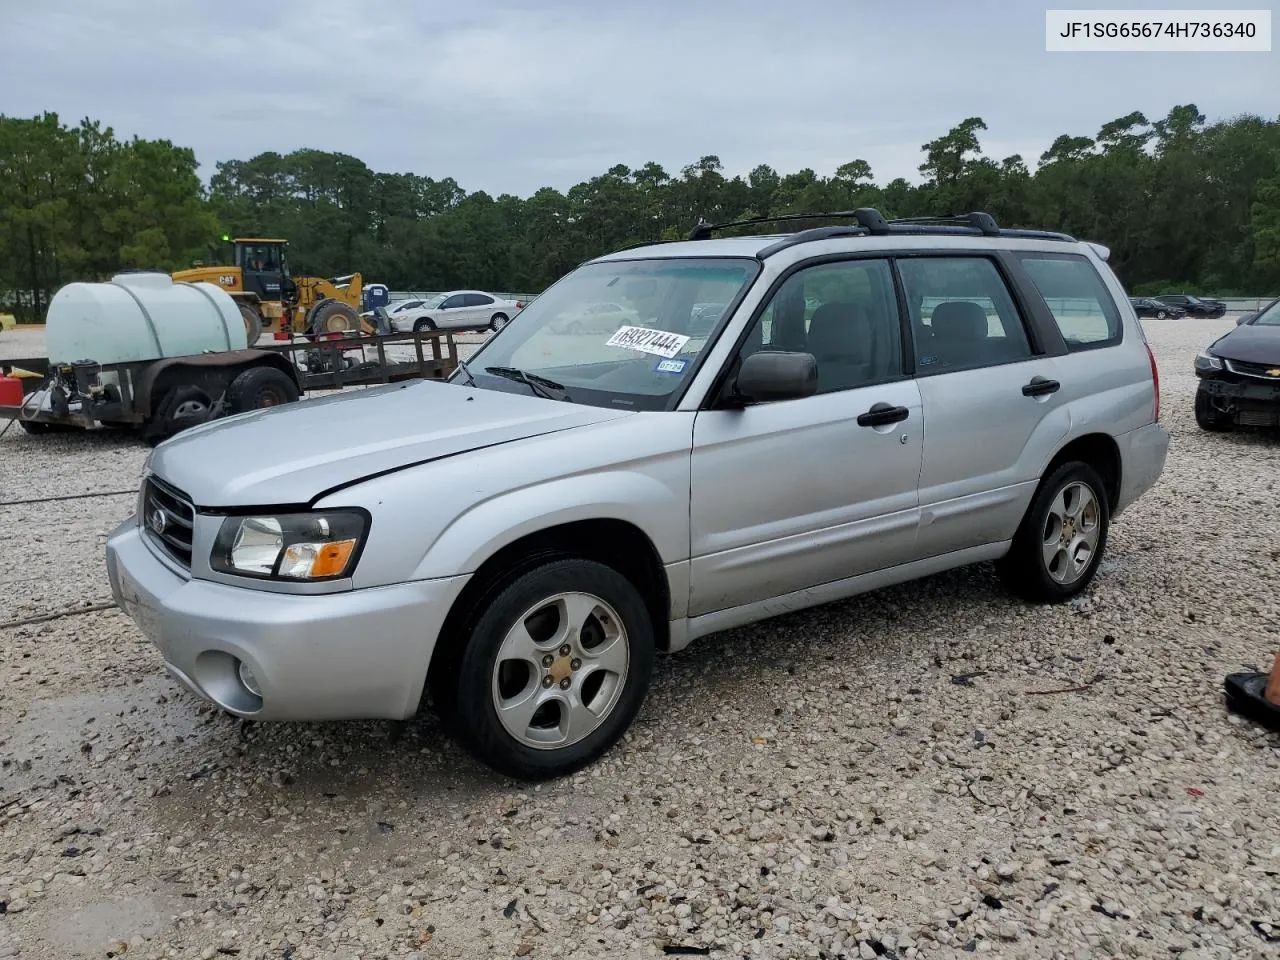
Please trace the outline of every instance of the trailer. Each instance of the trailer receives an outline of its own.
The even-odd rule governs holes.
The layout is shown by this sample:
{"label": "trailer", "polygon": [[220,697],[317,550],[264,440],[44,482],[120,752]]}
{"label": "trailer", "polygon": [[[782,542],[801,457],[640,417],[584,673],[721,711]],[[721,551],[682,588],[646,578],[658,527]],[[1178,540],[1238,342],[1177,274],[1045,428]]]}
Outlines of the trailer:
{"label": "trailer", "polygon": [[[195,425],[229,415],[296,401],[305,393],[396,382],[417,378],[442,379],[458,365],[457,345],[451,331],[369,334],[347,331],[330,334],[277,334],[277,341],[246,347],[238,315],[200,284],[165,284],[193,289],[216,308],[176,318],[190,324],[176,331],[173,305],[165,315],[160,280],[116,277],[112,284],[75,284],[82,288],[119,287],[139,309],[122,313],[103,299],[118,292],[90,289],[66,297],[58,313],[51,302],[46,338],[59,317],[58,358],[34,357],[0,360],[0,419],[16,420],[29,433],[113,427],[136,429],[153,444]],[[84,318],[100,320],[105,316],[115,323],[110,338],[103,339],[100,323],[84,324]],[[204,346],[199,352],[175,352],[174,344]],[[80,349],[90,355],[85,359],[67,361]]]}

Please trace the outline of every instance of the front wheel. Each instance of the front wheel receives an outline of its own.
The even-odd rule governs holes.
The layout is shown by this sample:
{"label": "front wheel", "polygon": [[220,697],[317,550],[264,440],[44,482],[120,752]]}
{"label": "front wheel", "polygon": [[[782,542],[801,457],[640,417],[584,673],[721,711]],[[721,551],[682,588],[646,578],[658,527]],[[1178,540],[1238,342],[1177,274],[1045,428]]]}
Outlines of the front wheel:
{"label": "front wheel", "polygon": [[418,320],[414,324],[414,331],[417,332],[431,331],[436,329],[435,323],[430,318],[426,318]]}
{"label": "front wheel", "polygon": [[1219,410],[1214,406],[1212,398],[1204,389],[1198,389],[1195,396],[1194,405],[1194,411],[1196,422],[1202,429],[1212,432],[1222,432],[1231,430],[1234,425],[1232,416]]}
{"label": "front wheel", "polygon": [[627,579],[610,567],[582,559],[551,561],[516,578],[497,594],[476,620],[457,665],[456,696],[451,719],[461,742],[477,759],[504,774],[527,780],[540,780],[570,774],[598,758],[620,738],[637,714],[648,688],[654,653],[654,628],[643,597]]}
{"label": "front wheel", "polygon": [[1072,461],[1061,465],[1043,479],[1014,538],[1010,551],[997,565],[1002,578],[1013,592],[1032,602],[1057,603],[1072,599],[1087,588],[1095,575],[1106,545],[1110,517],[1105,485],[1096,470],[1086,462]]}
{"label": "front wheel", "polygon": [[490,329],[494,332],[498,332],[509,322],[508,318],[505,314],[499,313],[493,316],[489,324]]}
{"label": "front wheel", "polygon": [[1156,312],[1156,319],[1162,320],[1166,319],[1168,315],[1165,311],[1161,310]]}

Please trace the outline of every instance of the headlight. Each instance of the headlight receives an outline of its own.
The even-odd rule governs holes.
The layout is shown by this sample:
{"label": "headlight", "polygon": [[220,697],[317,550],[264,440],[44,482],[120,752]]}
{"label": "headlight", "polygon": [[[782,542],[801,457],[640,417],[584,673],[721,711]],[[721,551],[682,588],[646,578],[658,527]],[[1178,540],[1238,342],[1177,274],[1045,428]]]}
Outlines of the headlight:
{"label": "headlight", "polygon": [[233,516],[223,520],[209,561],[213,569],[223,573],[260,578],[300,581],[330,580],[348,576],[354,567],[369,524],[368,516],[361,511],[343,510],[269,516]]}
{"label": "headlight", "polygon": [[1217,371],[1223,369],[1223,363],[1220,359],[1206,352],[1202,352],[1197,355],[1194,362],[1195,369],[1202,371]]}

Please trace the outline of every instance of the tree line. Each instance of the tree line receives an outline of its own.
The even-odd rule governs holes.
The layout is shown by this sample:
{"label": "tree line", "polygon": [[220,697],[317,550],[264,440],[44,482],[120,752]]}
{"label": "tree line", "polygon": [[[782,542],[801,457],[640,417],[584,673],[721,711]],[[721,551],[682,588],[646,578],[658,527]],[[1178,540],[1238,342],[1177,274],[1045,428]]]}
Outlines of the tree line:
{"label": "tree line", "polygon": [[695,223],[874,206],[890,218],[986,209],[1003,225],[1056,229],[1108,245],[1117,274],[1134,294],[1189,291],[1262,296],[1280,291],[1280,120],[1244,115],[1209,123],[1194,105],[1179,105],[1155,121],[1136,111],[1105,124],[1094,136],[1063,134],[1031,166],[1023,156],[988,157],[979,142],[986,123],[972,116],[923,146],[919,183],[900,178],[878,185],[867,162],[854,158],[825,177],[808,168],[785,174],[761,164],[744,176],[726,176],[719,158],[710,154],[672,174],[654,161],[635,168],[620,164],[563,192],[546,186],[526,198],[467,191],[453,179],[375,172],[355,156],[307,149],[218,163],[207,187],[200,181],[195,153],[165,140],[122,139],[95,120],[67,126],[53,113],[30,119],[0,116],[0,296],[25,319],[38,318],[56,288],[74,279],[100,279],[124,268],[180,269],[195,262],[226,262],[216,240],[221,234],[288,237],[294,274],[332,276],[358,271],[397,290],[469,287],[535,292],[586,259],[629,244],[684,236]]}

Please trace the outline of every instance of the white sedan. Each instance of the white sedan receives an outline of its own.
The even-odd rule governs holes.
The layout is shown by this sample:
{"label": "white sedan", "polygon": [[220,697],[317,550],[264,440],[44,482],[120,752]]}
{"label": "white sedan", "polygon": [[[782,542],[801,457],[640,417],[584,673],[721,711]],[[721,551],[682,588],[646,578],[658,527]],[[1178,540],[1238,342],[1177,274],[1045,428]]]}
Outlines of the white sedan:
{"label": "white sedan", "polygon": [[502,299],[481,291],[466,290],[443,293],[418,302],[412,307],[399,307],[389,311],[392,328],[398,332],[438,329],[484,329],[499,330],[525,305],[519,301]]}

